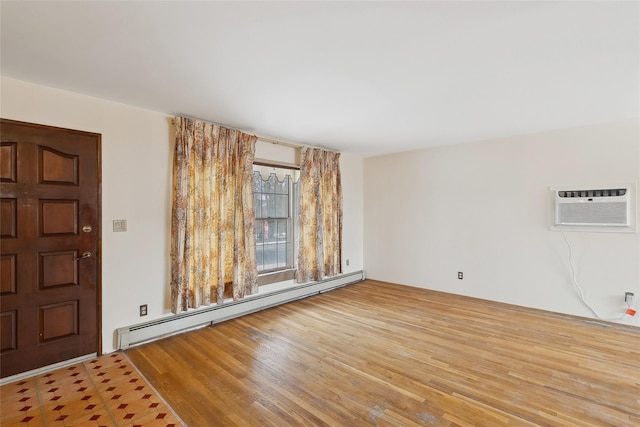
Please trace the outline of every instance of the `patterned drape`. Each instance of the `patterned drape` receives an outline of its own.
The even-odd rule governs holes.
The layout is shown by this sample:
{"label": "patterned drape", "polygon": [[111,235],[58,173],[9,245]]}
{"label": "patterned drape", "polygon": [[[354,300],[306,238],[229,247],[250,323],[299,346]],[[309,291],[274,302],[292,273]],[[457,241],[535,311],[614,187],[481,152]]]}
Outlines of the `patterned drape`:
{"label": "patterned drape", "polygon": [[313,148],[303,147],[301,152],[299,225],[299,241],[297,282],[301,283],[320,280],[325,277],[333,276],[342,272],[341,267],[342,219],[342,197],[341,178],[339,164],[340,153],[335,153]]}
{"label": "patterned drape", "polygon": [[216,125],[178,116],[175,120],[176,130],[173,177],[173,205],[171,235],[171,289],[172,311],[176,313],[211,303],[212,297],[220,304],[223,300],[226,287],[232,286],[234,300],[253,293],[257,292],[252,174],[256,137]]}

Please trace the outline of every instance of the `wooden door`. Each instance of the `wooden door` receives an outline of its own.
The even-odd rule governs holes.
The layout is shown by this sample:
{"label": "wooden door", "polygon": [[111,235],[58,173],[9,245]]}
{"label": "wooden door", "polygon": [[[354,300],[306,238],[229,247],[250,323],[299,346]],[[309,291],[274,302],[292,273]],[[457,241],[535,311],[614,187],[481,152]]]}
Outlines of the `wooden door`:
{"label": "wooden door", "polygon": [[99,283],[100,265],[98,252],[100,239],[100,135],[96,134],[0,119],[0,378],[100,351],[99,332]]}

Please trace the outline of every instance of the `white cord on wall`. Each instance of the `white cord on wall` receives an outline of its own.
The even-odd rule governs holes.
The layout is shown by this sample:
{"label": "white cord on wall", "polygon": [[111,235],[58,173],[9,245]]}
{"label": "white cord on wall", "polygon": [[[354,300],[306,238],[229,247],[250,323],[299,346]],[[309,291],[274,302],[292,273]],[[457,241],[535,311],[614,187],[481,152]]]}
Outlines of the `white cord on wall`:
{"label": "white cord on wall", "polygon": [[[605,320],[621,320],[627,315],[626,310],[623,315],[617,318],[603,318],[587,301],[585,297],[581,286],[577,280],[576,269],[574,268],[572,256],[572,248],[568,240],[564,231],[560,231],[567,246],[569,254],[569,264],[571,271],[572,275],[571,276],[573,285],[577,290],[582,302],[589,308],[598,319]],[[632,307],[627,303],[629,309]]]}

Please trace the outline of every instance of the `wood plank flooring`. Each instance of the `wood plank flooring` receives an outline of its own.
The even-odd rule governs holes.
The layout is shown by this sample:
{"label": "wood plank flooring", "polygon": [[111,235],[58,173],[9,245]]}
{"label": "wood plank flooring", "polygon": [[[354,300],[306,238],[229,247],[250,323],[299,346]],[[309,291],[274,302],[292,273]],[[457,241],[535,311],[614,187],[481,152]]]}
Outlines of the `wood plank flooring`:
{"label": "wood plank flooring", "polygon": [[593,322],[524,308],[369,280],[347,287],[128,350],[127,355],[189,426],[500,426],[640,426],[640,328]]}

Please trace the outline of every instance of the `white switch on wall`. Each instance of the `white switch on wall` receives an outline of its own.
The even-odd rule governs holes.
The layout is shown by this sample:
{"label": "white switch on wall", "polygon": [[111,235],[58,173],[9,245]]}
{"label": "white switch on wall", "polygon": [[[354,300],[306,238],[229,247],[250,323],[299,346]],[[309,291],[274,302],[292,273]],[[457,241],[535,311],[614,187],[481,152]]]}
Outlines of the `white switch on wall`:
{"label": "white switch on wall", "polygon": [[120,220],[113,220],[113,231],[116,232],[123,232],[127,231],[127,220],[123,219],[118,219]]}

